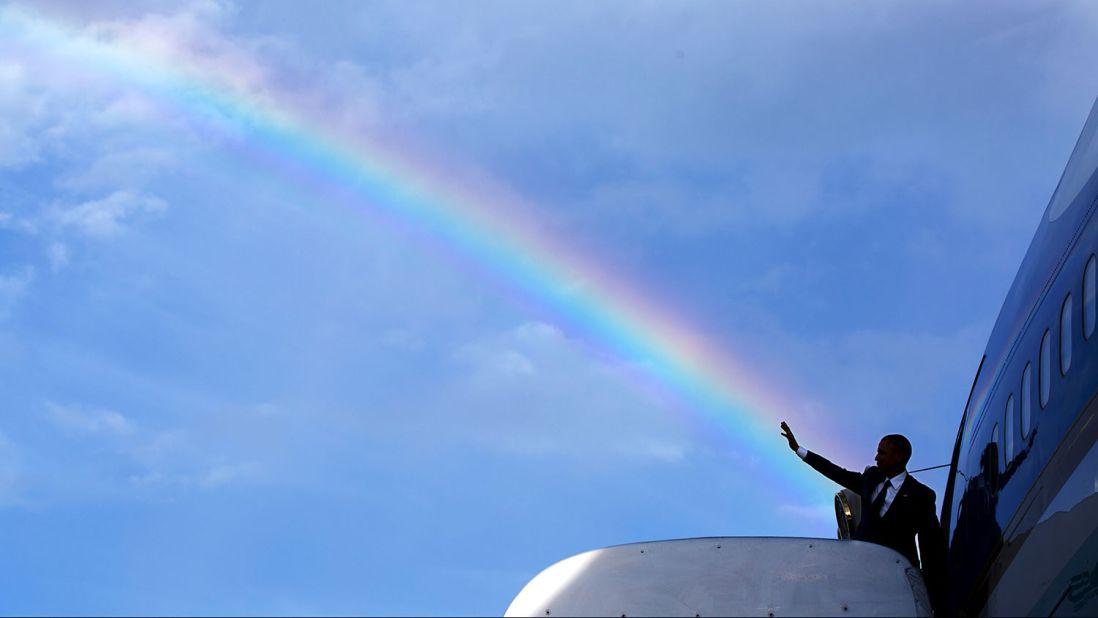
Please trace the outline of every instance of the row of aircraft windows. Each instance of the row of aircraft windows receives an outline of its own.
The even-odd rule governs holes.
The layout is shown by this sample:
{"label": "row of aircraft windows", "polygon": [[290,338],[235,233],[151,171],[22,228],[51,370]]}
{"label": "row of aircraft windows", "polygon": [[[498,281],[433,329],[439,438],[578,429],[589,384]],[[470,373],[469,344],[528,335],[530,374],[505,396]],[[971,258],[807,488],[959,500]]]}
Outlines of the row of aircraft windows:
{"label": "row of aircraft windows", "polygon": [[[1002,472],[1015,453],[1015,429],[1023,441],[1029,438],[1031,427],[1032,364],[1027,362],[1021,376],[1019,398],[1019,424],[1015,426],[1015,397],[1013,392],[1008,396],[1005,406],[1003,422],[1003,448],[997,464]],[[1083,276],[1083,293],[1082,332],[1084,340],[1088,340],[1093,336],[1096,324],[1096,302],[1098,259],[1093,253],[1089,258]],[[1073,295],[1068,292],[1061,306],[1059,336],[1059,369],[1061,376],[1066,376],[1070,370],[1072,358],[1072,339]],[[1052,334],[1050,329],[1046,329],[1041,340],[1038,363],[1039,405],[1042,410],[1048,405],[1051,392],[1051,344]],[[997,446],[1000,442],[1000,428],[997,422],[993,427],[991,442]]]}

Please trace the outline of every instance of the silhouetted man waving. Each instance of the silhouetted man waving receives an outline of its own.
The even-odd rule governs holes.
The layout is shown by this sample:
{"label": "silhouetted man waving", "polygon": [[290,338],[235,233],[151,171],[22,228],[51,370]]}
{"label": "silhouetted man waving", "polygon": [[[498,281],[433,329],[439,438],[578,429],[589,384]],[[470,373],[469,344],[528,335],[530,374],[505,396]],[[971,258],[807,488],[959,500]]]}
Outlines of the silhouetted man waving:
{"label": "silhouetted man waving", "polygon": [[849,471],[800,446],[788,425],[783,421],[780,426],[790,448],[807,463],[828,478],[860,495],[862,506],[861,520],[853,536],[857,540],[872,542],[891,548],[905,556],[914,565],[919,565],[919,556],[916,552],[916,534],[918,539],[924,577],[934,604],[938,606],[945,542],[935,511],[935,493],[906,472],[906,467],[912,451],[910,442],[902,435],[890,434],[880,440],[875,458],[876,466],[869,466],[861,473]]}

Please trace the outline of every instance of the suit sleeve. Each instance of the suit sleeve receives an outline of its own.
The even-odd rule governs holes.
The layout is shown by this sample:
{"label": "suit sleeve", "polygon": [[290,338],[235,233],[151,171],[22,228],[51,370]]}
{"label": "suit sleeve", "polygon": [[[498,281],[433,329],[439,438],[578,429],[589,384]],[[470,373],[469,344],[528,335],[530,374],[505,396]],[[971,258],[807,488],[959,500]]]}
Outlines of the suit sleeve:
{"label": "suit sleeve", "polygon": [[920,511],[917,515],[916,528],[923,574],[932,603],[937,611],[941,610],[944,599],[944,578],[946,566],[946,543],[945,536],[935,512],[935,493],[927,488],[927,498],[920,507]]}
{"label": "suit sleeve", "polygon": [[816,453],[809,451],[803,460],[826,477],[846,488],[859,493],[862,489],[863,474],[844,469],[834,464]]}

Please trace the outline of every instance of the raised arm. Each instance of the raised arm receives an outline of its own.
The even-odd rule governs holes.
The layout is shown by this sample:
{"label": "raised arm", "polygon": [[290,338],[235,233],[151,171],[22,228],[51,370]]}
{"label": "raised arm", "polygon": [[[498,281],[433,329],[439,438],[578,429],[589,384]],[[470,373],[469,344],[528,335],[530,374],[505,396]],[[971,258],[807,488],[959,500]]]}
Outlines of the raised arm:
{"label": "raised arm", "polygon": [[844,487],[860,494],[863,489],[863,474],[844,469],[821,456],[810,451],[805,456],[804,461],[826,477]]}
{"label": "raised arm", "polygon": [[[857,472],[853,472],[842,468],[815,453],[808,451],[803,457],[808,464],[825,476],[846,488],[859,493],[862,491],[863,474]],[[781,435],[787,439],[790,449],[797,453],[800,446],[792,431],[786,422],[782,421],[780,427],[782,431]]]}

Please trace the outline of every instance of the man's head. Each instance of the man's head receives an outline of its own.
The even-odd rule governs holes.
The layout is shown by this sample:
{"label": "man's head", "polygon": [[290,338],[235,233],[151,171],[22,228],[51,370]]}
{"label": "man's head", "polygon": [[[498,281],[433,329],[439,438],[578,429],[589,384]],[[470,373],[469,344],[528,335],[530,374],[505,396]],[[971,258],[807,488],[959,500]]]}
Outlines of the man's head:
{"label": "man's head", "polygon": [[903,436],[896,433],[884,436],[879,443],[875,460],[882,472],[889,476],[894,476],[905,470],[907,464],[910,459],[912,450],[909,440]]}

